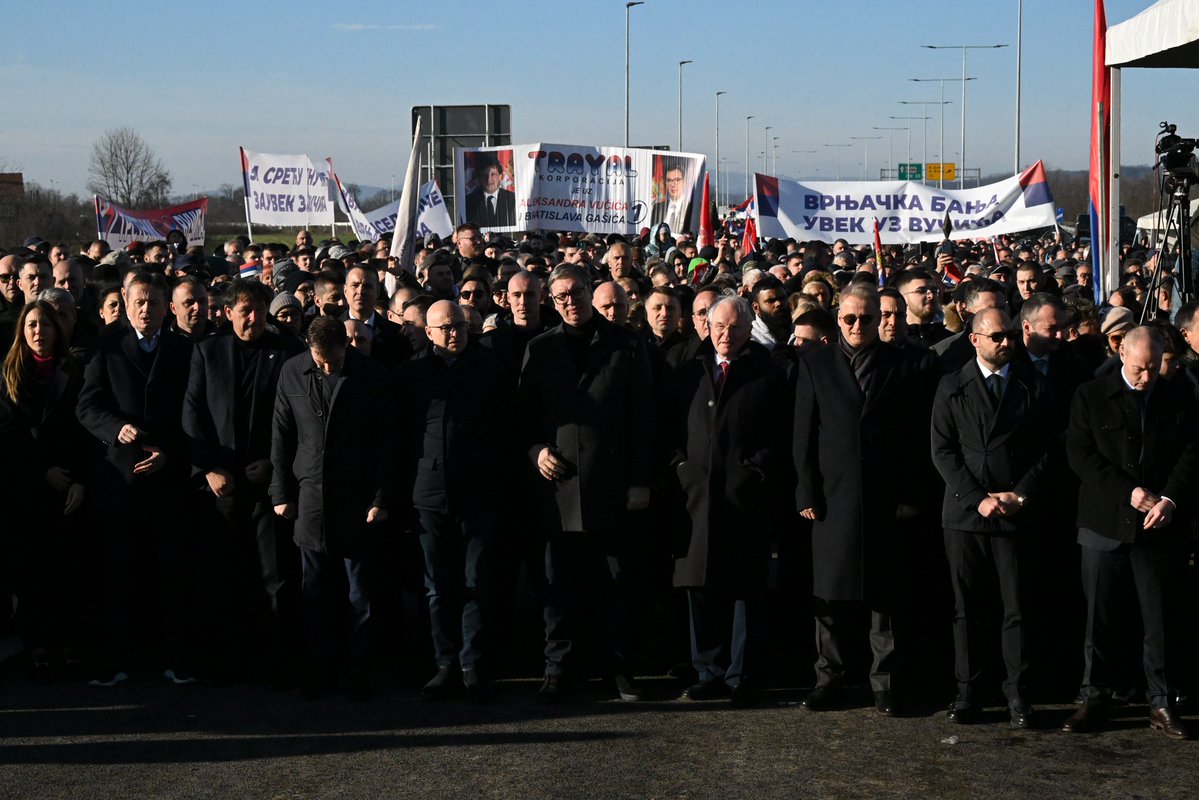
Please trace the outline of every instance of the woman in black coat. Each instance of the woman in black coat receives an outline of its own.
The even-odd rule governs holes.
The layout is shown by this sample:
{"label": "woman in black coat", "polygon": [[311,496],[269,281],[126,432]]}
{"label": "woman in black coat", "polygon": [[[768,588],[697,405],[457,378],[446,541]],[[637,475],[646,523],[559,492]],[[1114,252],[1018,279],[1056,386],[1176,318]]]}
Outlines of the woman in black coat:
{"label": "woman in black coat", "polygon": [[70,672],[79,666],[76,648],[80,638],[82,566],[85,560],[80,540],[79,510],[83,502],[87,439],[73,412],[82,383],[82,367],[69,353],[69,343],[58,315],[48,302],[36,301],[22,309],[12,346],[3,363],[3,391],[0,395],[0,441],[4,444],[5,484],[38,523],[10,530],[8,552],[13,553],[22,637],[32,656],[32,676],[40,682],[52,676],[56,656]]}

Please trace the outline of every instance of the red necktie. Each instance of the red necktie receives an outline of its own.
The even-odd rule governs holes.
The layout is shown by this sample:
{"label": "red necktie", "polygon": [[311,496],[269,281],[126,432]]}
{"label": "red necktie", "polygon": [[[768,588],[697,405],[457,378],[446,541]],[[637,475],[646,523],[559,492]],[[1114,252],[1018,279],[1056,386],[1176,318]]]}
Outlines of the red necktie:
{"label": "red necktie", "polygon": [[719,396],[727,379],[729,364],[728,360],[723,362],[719,362],[720,374],[716,381],[716,385],[715,387],[717,396]]}

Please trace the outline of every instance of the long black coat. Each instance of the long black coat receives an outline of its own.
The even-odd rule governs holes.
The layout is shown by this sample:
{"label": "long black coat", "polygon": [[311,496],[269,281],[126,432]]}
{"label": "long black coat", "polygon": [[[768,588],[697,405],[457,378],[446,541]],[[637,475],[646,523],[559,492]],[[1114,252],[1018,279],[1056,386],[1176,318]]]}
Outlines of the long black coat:
{"label": "long black coat", "polygon": [[[95,353],[85,370],[84,384],[79,397],[78,412],[80,423],[106,447],[105,459],[95,470],[95,485],[89,488],[98,513],[119,513],[125,506],[131,486],[153,492],[176,490],[187,477],[189,458],[180,423],[188,380],[192,345],[185,339],[163,330],[148,370],[133,327],[125,325],[101,335]],[[116,440],[124,424],[132,424],[147,433],[144,442],[161,448],[166,459],[163,469],[152,475],[133,476],[133,466],[147,457],[141,442],[123,445]]]}
{"label": "long black coat", "polygon": [[239,342],[231,332],[204,340],[194,346],[182,421],[189,445],[194,472],[201,474],[217,469],[227,470],[237,480],[247,464],[262,459],[269,459],[276,389],[283,364],[304,349],[297,340],[267,331],[256,343],[260,352],[253,381],[252,404],[249,415],[248,441],[238,441],[235,420],[235,406],[240,389],[236,350]]}
{"label": "long black coat", "polygon": [[494,515],[504,498],[505,475],[509,458],[515,394],[515,384],[501,359],[472,340],[465,351],[450,364],[431,349],[405,363],[399,371],[399,383],[406,389],[399,395],[399,423],[403,430],[401,474],[405,476],[402,486],[411,486],[410,497],[414,508],[462,514],[474,511]]}
{"label": "long black coat", "polygon": [[864,395],[838,342],[811,350],[798,361],[795,372],[794,462],[797,475],[796,509],[816,508],[818,517],[813,526],[813,593],[821,599],[833,601],[861,600],[888,591],[896,569],[895,513],[899,503],[911,503],[919,493],[919,474],[912,467],[927,461],[929,412],[920,399],[927,396],[917,364],[893,346],[880,341],[876,347],[872,389]]}
{"label": "long black coat", "polygon": [[3,447],[7,490],[11,496],[53,517],[50,498],[57,502],[62,495],[47,484],[44,478],[47,469],[58,467],[68,470],[74,483],[89,483],[89,454],[95,444],[77,420],[76,407],[83,382],[83,368],[76,358],[65,358],[58,363],[50,380],[44,385],[33,390],[36,394],[15,400],[9,396],[0,382],[0,443]]}
{"label": "long black coat", "polygon": [[791,469],[786,448],[790,432],[790,391],[783,371],[775,365],[764,349],[752,343],[730,365],[725,383],[718,397],[715,388],[715,352],[708,342],[695,358],[680,367],[672,394],[671,407],[681,446],[673,459],[692,523],[675,546],[674,586],[717,588],[738,592],[764,591],[771,552],[772,504],[790,490]]}
{"label": "long black coat", "polygon": [[567,479],[551,482],[538,478],[540,528],[543,532],[570,531],[604,532],[618,529],[624,522],[629,486],[651,486],[653,433],[641,424],[655,394],[647,353],[640,336],[597,315],[582,368],[577,368],[570,355],[562,323],[529,342],[518,391],[518,408],[528,423],[524,433],[524,448],[535,467],[539,451],[550,445],[574,468]]}
{"label": "long black coat", "polygon": [[[412,349],[409,341],[402,331],[401,326],[388,319],[382,314],[376,312],[374,316],[371,358],[379,363],[389,370],[395,370],[412,355]],[[349,319],[349,312],[345,311],[341,317],[342,321]]]}
{"label": "long black coat", "polygon": [[391,388],[383,367],[349,347],[326,416],[323,412],[321,396],[324,377],[307,351],[285,362],[276,391],[271,458],[273,469],[270,493],[273,505],[296,504],[295,541],[301,547],[336,555],[354,554],[369,543],[372,535],[365,521],[371,506],[390,511],[390,496],[395,478],[393,437],[378,430],[390,431],[395,423],[385,415],[392,409]]}
{"label": "long black coat", "polygon": [[[1001,404],[996,408],[975,360],[941,379],[932,411],[932,458],[946,486],[942,511],[942,525],[948,529],[994,534],[1024,532],[1038,517],[1036,507],[1061,500],[1048,495],[1046,475],[1052,441],[1056,433],[1049,411],[1044,380],[1035,369],[1020,362],[1011,362]],[[1029,504],[1011,517],[982,518],[976,508],[989,493],[1012,491],[1027,498]]]}
{"label": "long black coat", "polygon": [[[1125,544],[1136,540],[1145,516],[1130,505],[1131,493],[1137,486],[1173,499],[1183,519],[1194,512],[1194,493],[1199,482],[1199,418],[1187,386],[1158,380],[1149,396],[1144,433],[1141,428],[1140,413],[1120,371],[1083,385],[1075,393],[1067,436],[1067,453],[1070,465],[1081,481],[1078,499],[1077,525]],[[1182,531],[1177,518],[1167,530]]]}

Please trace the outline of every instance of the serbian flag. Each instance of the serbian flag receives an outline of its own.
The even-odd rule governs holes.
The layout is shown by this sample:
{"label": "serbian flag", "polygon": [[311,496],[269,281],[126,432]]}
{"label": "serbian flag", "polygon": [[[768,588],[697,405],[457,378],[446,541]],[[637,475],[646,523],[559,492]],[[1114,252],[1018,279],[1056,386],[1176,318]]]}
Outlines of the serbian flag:
{"label": "serbian flag", "polygon": [[1109,184],[1108,179],[1110,147],[1111,73],[1105,62],[1106,38],[1107,27],[1103,0],[1095,0],[1092,82],[1091,130],[1089,181],[1089,209],[1091,224],[1091,249],[1094,295],[1096,306],[1102,303],[1107,243],[1106,229],[1108,220]]}
{"label": "serbian flag", "polygon": [[744,258],[757,251],[758,238],[755,218],[751,215],[747,215],[744,233],[741,246],[741,257]]}
{"label": "serbian flag", "polygon": [[705,171],[702,197],[702,201],[700,219],[700,227],[698,239],[698,246],[701,248],[709,246],[714,246],[714,236],[710,206],[709,185],[709,174]]}
{"label": "serbian flag", "polygon": [[884,258],[882,248],[879,224],[877,217],[873,218],[873,240],[874,252],[878,273],[881,277],[885,268]]}

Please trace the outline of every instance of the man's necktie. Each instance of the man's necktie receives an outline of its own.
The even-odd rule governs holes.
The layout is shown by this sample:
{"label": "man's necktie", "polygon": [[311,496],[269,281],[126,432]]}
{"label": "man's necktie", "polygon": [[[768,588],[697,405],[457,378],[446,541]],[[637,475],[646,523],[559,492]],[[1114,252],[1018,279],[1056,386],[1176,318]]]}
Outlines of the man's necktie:
{"label": "man's necktie", "polygon": [[717,376],[715,388],[718,397],[721,393],[727,378],[729,367],[729,362],[723,361],[718,364],[721,373]]}
{"label": "man's necktie", "polygon": [[1049,363],[1047,358],[1043,359],[1034,360],[1034,364],[1041,375],[1047,377],[1049,368]]}
{"label": "man's necktie", "polygon": [[496,220],[496,208],[495,204],[496,198],[493,196],[487,196],[488,208],[488,219],[491,224],[495,224]]}
{"label": "man's necktie", "polygon": [[1000,403],[1003,393],[1003,379],[998,373],[994,373],[987,378],[987,383],[994,403],[997,408]]}

